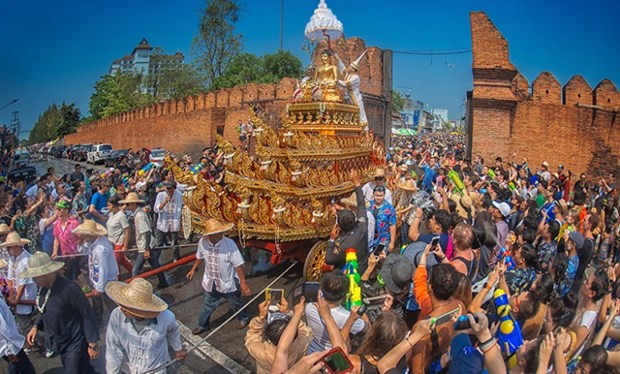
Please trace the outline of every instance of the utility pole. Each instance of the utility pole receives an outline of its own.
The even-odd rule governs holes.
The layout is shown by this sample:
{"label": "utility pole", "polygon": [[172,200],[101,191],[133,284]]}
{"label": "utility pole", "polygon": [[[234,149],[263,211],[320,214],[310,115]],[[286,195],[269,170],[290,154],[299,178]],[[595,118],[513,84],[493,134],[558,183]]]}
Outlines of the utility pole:
{"label": "utility pole", "polygon": [[282,51],[283,49],[283,39],[284,19],[284,0],[281,0],[281,13],[280,32],[280,41],[279,50]]}
{"label": "utility pole", "polygon": [[17,144],[15,144],[16,148],[19,144],[19,139],[21,132],[21,122],[19,118],[19,111],[13,111],[12,113],[11,126],[11,130],[14,136]]}

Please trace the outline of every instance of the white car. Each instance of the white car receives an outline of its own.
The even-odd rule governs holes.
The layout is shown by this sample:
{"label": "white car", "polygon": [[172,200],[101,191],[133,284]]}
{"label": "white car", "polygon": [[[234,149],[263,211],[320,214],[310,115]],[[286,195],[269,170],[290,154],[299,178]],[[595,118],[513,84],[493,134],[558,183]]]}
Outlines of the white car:
{"label": "white car", "polygon": [[109,144],[94,144],[91,149],[87,154],[87,163],[97,164],[97,162],[104,161],[112,150],[112,146]]}
{"label": "white car", "polygon": [[166,150],[165,149],[157,148],[159,149],[154,149],[150,151],[149,157],[149,161],[151,162],[158,168],[162,167],[166,152]]}

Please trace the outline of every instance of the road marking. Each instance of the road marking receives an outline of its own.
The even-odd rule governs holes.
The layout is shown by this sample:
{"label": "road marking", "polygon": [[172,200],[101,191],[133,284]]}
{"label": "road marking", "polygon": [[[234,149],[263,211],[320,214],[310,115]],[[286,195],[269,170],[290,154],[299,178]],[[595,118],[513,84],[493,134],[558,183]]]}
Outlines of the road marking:
{"label": "road marking", "polygon": [[[204,359],[206,357],[214,361],[229,372],[235,374],[251,374],[251,372],[241,365],[205,341],[198,346],[193,352],[195,352]],[[178,325],[179,324],[181,336],[191,344],[194,345],[198,344],[202,338],[196,335],[193,335],[190,329],[182,323],[177,320]]]}

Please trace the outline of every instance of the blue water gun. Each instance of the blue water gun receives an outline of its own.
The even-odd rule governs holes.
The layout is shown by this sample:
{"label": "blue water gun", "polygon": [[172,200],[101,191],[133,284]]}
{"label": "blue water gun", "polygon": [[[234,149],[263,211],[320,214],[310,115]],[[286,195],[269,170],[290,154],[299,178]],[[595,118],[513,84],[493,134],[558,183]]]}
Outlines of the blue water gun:
{"label": "blue water gun", "polygon": [[154,163],[150,162],[145,165],[145,166],[141,168],[138,173],[139,176],[142,176],[146,174],[154,167]]}
{"label": "blue water gun", "polygon": [[524,343],[519,323],[513,317],[507,295],[503,289],[497,289],[494,293],[494,304],[496,309],[496,313],[499,319],[500,324],[498,329],[497,336],[501,350],[505,353],[507,365],[509,370],[513,368],[517,365],[517,351]]}
{"label": "blue water gun", "polygon": [[516,263],[512,257],[509,254],[508,250],[504,247],[502,247],[498,253],[497,257],[498,261],[502,260],[503,259],[504,260],[506,265],[507,265],[507,270],[512,270],[512,269],[516,268]]}
{"label": "blue water gun", "polygon": [[556,205],[556,201],[554,201],[546,204],[541,208],[541,212],[546,212],[547,216],[546,222],[549,222],[555,220],[555,216],[554,209]]}

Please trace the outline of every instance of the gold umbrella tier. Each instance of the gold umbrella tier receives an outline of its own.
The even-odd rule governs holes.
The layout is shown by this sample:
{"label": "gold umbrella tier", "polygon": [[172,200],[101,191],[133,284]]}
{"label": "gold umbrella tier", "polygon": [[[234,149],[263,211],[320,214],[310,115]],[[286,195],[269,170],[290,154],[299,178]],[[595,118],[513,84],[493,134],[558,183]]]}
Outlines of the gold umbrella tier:
{"label": "gold umbrella tier", "polygon": [[339,130],[357,132],[363,131],[364,125],[360,124],[359,117],[359,108],[354,105],[332,102],[312,102],[308,103],[297,103],[287,105],[285,126],[290,128],[304,131],[308,131]]}

